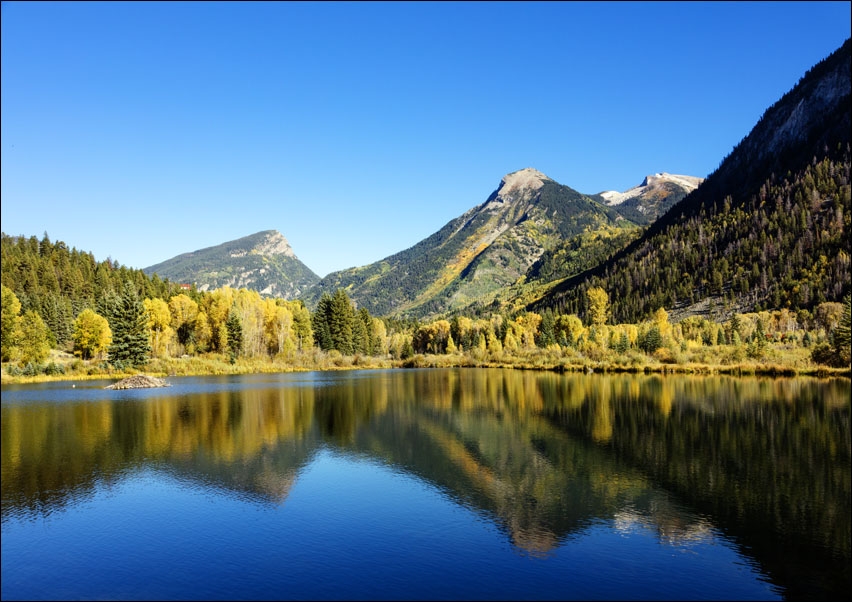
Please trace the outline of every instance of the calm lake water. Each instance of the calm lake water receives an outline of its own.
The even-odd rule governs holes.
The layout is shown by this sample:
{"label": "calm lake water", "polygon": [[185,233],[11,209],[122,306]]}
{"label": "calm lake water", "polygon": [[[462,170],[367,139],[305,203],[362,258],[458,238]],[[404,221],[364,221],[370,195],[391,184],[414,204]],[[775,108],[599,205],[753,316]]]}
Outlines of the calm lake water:
{"label": "calm lake water", "polygon": [[170,388],[123,391],[104,390],[104,381],[2,387],[2,599],[820,599],[844,597],[850,590],[850,381],[839,380],[574,374],[480,369],[427,369],[213,377],[169,378]]}

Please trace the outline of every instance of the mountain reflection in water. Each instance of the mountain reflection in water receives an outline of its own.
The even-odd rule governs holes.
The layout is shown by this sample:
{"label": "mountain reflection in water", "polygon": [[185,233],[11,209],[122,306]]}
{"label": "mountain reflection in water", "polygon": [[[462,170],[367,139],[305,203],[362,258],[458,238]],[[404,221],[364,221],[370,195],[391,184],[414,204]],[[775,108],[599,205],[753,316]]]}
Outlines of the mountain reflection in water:
{"label": "mountain reflection in water", "polygon": [[292,487],[316,453],[329,449],[378,462],[426,481],[460,504],[492,519],[522,553],[543,556],[595,524],[606,520],[622,531],[649,530],[662,542],[679,545],[728,537],[790,598],[817,598],[848,590],[850,583],[850,384],[844,380],[618,375],[565,375],[504,370],[456,369],[366,372],[355,374],[272,375],[213,379],[172,379],[172,388],[123,396],[92,387],[61,403],[39,400],[52,389],[4,388],[2,412],[2,521],[35,519],[78,502],[106,483],[119,482],[125,474],[151,468],[265,504],[285,504]]}

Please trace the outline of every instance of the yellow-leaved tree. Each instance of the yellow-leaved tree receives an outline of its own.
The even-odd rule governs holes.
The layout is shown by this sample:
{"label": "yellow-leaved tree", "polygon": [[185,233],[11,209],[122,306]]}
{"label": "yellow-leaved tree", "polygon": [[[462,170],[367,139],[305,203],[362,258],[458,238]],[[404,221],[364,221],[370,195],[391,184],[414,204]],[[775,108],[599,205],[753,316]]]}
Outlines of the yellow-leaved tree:
{"label": "yellow-leaved tree", "polygon": [[593,287],[587,290],[588,306],[588,317],[591,325],[600,326],[604,325],[607,321],[609,316],[609,300],[608,295],[604,289],[600,287]]}
{"label": "yellow-leaved tree", "polygon": [[174,330],[170,327],[171,319],[171,315],[169,305],[162,299],[157,298],[151,299],[145,298],[143,302],[148,318],[148,324],[150,331],[150,338],[151,352],[154,357],[167,357],[170,343],[174,337]]}
{"label": "yellow-leaved tree", "polygon": [[85,360],[98,358],[107,351],[112,341],[112,334],[107,319],[90,309],[85,309],[79,314],[74,323],[72,339],[73,343],[73,351],[75,355]]}

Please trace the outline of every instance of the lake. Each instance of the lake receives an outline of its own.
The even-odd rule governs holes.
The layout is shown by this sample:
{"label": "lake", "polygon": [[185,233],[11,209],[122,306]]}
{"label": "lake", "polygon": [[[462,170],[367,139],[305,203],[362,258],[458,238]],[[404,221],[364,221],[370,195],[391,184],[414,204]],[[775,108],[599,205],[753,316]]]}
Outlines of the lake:
{"label": "lake", "polygon": [[64,382],[2,387],[2,599],[734,599],[821,599],[845,597],[850,588],[850,380],[781,379],[704,376],[576,374],[469,368],[296,373],[269,375],[168,378],[169,388],[115,391],[102,388],[113,381]]}

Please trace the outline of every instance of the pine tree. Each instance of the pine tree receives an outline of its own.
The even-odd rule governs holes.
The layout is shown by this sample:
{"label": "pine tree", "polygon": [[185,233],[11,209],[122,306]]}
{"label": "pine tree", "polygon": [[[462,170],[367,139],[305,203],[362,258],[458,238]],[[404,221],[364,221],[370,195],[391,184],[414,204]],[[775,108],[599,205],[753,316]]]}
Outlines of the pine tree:
{"label": "pine tree", "polygon": [[111,310],[112,316],[106,315],[113,336],[108,355],[110,363],[119,366],[125,365],[138,366],[145,364],[148,360],[150,352],[148,317],[144,305],[139,298],[133,285],[127,282],[117,305],[106,309]]}
{"label": "pine tree", "polygon": [[647,332],[644,336],[640,337],[639,346],[643,351],[650,354],[663,346],[663,339],[658,327],[655,323]]}
{"label": "pine tree", "polygon": [[353,333],[354,311],[350,300],[344,290],[339,288],[335,292],[331,299],[330,311],[328,317],[328,327],[332,348],[336,349],[345,355],[350,355],[354,352],[353,339]]}
{"label": "pine tree", "polygon": [[229,351],[230,362],[233,364],[242,350],[243,343],[242,340],[242,324],[235,310],[232,307],[225,325],[227,332],[227,343]]}
{"label": "pine tree", "polygon": [[852,360],[852,295],[847,294],[843,303],[843,312],[839,322],[833,333],[833,345],[838,365],[845,367],[849,367]]}
{"label": "pine tree", "polygon": [[556,343],[555,326],[555,318],[552,310],[548,306],[542,314],[542,318],[538,332],[537,343],[539,347],[545,348]]}
{"label": "pine tree", "polygon": [[314,339],[318,347],[324,351],[327,351],[333,348],[329,328],[329,318],[331,311],[331,297],[327,292],[323,292],[319,301],[316,309],[311,318]]}

